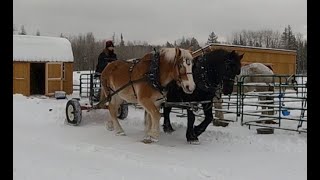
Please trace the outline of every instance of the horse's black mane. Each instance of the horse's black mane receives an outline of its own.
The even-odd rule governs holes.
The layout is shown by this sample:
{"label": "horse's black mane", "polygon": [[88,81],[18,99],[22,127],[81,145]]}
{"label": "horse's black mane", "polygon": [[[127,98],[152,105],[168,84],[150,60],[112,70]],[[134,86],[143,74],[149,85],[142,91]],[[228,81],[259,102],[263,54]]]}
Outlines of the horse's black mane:
{"label": "horse's black mane", "polygon": [[167,87],[168,91],[167,96],[167,102],[177,102],[186,101],[184,102],[193,101],[199,101],[212,100],[218,87],[221,85],[226,63],[225,61],[230,52],[222,49],[218,49],[205,54],[203,56],[199,56],[195,59],[193,69],[193,76],[196,86],[196,88],[192,94],[190,95],[183,92],[182,88],[176,85],[176,82],[171,82]]}

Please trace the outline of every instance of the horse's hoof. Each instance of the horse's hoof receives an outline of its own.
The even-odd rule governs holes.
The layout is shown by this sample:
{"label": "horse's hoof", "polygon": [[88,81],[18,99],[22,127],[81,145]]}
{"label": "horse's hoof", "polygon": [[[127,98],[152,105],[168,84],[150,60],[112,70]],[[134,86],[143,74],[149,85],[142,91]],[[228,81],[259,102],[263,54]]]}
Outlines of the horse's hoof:
{"label": "horse's hoof", "polygon": [[164,134],[168,134],[170,135],[174,132],[172,131],[168,131],[170,132],[163,131],[166,133]]}
{"label": "horse's hoof", "polygon": [[195,137],[196,137],[200,136],[205,130],[206,129],[200,128],[197,126],[194,127],[194,131]]}
{"label": "horse's hoof", "polygon": [[167,126],[163,125],[163,131],[168,134],[170,134],[175,131],[172,127],[173,126]]}
{"label": "horse's hoof", "polygon": [[112,131],[114,130],[114,127],[111,127],[107,126],[107,130]]}
{"label": "horse's hoof", "polygon": [[114,130],[114,127],[112,122],[107,121],[106,126],[107,130],[112,131]]}
{"label": "horse's hoof", "polygon": [[143,143],[148,144],[160,141],[156,138],[154,138],[150,136],[148,136],[144,137],[144,139],[142,141]]}
{"label": "horse's hoof", "polygon": [[198,140],[189,140],[188,143],[194,145],[199,145],[200,143],[200,141]]}
{"label": "horse's hoof", "polygon": [[122,132],[118,132],[117,131],[116,136],[126,136],[126,135],[122,130]]}
{"label": "horse's hoof", "polygon": [[166,134],[172,134],[175,130],[172,128],[165,128],[163,129]]}

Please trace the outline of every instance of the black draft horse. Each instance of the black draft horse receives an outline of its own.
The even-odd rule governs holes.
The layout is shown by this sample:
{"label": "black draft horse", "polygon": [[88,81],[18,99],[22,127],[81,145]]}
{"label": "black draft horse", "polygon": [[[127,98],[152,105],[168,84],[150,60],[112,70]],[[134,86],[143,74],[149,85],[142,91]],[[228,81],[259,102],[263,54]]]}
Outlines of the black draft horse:
{"label": "black draft horse", "polygon": [[186,136],[187,140],[190,144],[199,144],[198,136],[204,132],[209,124],[213,121],[212,107],[213,103],[212,101],[216,94],[216,92],[222,85],[222,90],[223,94],[228,95],[232,93],[233,89],[235,76],[240,74],[241,68],[241,60],[244,54],[240,55],[234,51],[231,52],[223,49],[218,49],[205,53],[201,56],[195,58],[193,69],[193,76],[196,84],[196,88],[192,94],[187,94],[183,92],[182,88],[175,83],[170,83],[167,87],[168,89],[166,102],[170,102],[163,106],[163,111],[164,119],[163,128],[164,132],[169,133],[173,132],[174,130],[171,125],[169,115],[173,106],[168,105],[171,102],[200,102],[206,118],[198,125],[194,127],[195,117],[192,109],[186,107],[188,119]]}

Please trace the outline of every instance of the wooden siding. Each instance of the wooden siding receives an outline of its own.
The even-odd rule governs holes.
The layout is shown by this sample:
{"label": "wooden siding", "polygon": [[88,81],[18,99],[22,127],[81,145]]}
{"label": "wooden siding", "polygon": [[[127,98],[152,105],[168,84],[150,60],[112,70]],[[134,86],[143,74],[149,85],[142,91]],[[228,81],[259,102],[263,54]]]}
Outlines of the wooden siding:
{"label": "wooden siding", "polygon": [[66,93],[67,94],[72,94],[73,92],[73,63],[64,63],[64,72],[63,85],[63,89]]}
{"label": "wooden siding", "polygon": [[49,63],[46,63],[46,95],[54,95],[54,92],[57,91],[61,91],[63,90],[62,73],[62,63],[58,62],[55,63],[51,62],[47,62]]}
{"label": "wooden siding", "polygon": [[28,96],[30,95],[30,65],[29,63],[19,62],[14,62],[13,65],[13,94],[20,93],[18,94],[22,94]]}

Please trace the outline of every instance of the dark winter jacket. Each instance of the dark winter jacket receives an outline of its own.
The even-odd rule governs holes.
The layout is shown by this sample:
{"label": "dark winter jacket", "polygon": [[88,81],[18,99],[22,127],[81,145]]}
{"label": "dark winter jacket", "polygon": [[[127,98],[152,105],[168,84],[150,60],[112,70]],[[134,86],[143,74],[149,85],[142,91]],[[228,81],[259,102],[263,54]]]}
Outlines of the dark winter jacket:
{"label": "dark winter jacket", "polygon": [[115,53],[109,54],[108,54],[104,52],[100,53],[100,54],[98,58],[98,64],[97,64],[95,72],[99,74],[102,72],[107,65],[109,63],[113,61],[117,60],[117,57]]}

